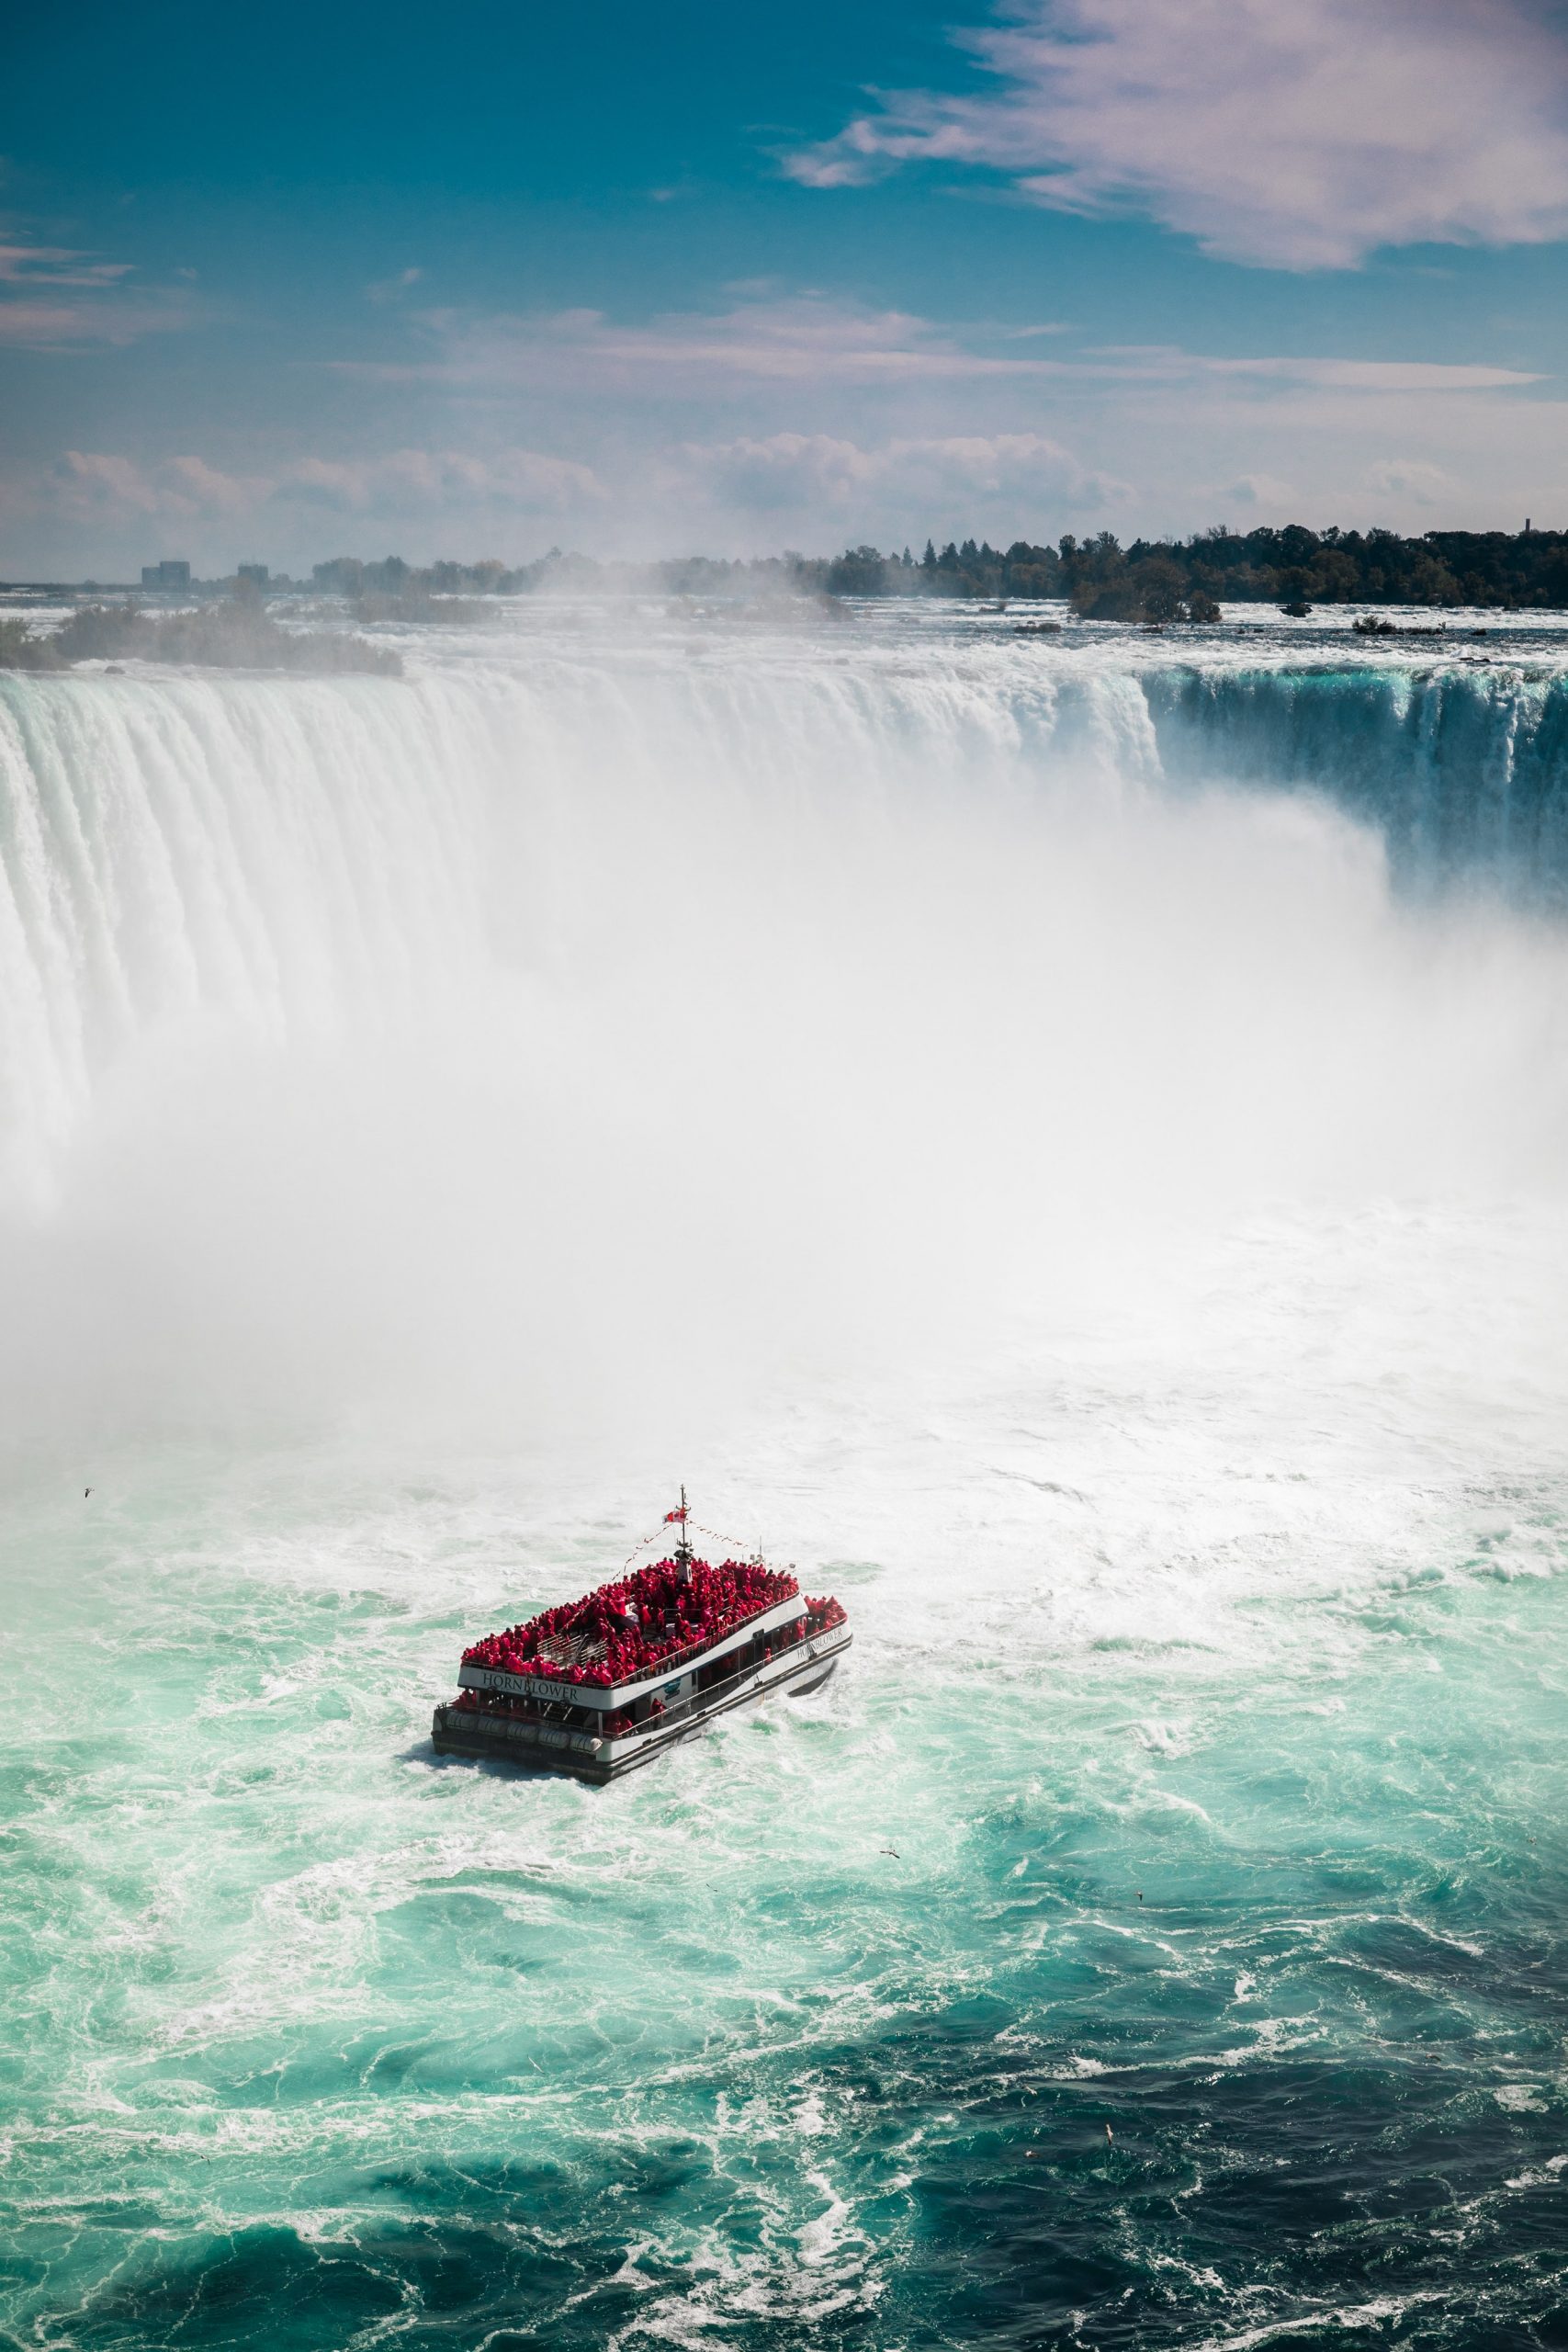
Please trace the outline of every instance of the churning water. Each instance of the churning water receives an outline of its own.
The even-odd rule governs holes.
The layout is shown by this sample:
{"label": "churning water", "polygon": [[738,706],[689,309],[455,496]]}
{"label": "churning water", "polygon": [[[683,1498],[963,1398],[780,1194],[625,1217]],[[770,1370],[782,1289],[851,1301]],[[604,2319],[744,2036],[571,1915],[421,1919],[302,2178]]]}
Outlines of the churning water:
{"label": "churning water", "polygon": [[[1563,1574],[1568,1493],[1568,660],[1545,639],[1372,650],[1224,632],[1192,643],[923,614],[759,628],[592,608],[525,610],[493,631],[408,637],[402,681],[134,673],[0,681],[0,1383],[6,1500],[0,2326],[27,2346],[1542,2346],[1568,2334]],[[858,1645],[824,1693],[735,1720],[607,1792],[434,1762],[425,1736],[466,1638],[615,1569],[684,1476],[706,1522],[786,1558],[851,1605]]]}

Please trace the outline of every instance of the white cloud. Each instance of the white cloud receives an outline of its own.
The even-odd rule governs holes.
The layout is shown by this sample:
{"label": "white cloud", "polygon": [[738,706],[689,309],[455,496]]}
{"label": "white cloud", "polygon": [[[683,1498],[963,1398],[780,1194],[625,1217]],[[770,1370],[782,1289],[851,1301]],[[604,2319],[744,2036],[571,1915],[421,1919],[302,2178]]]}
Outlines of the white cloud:
{"label": "white cloud", "polygon": [[187,455],[168,459],[159,470],[158,481],[163,496],[184,512],[219,515],[237,514],[251,510],[261,484],[254,478],[230,476],[211,467],[198,456]]}
{"label": "white cloud", "polygon": [[149,514],[158,513],[158,492],[141,468],[130,458],[120,456],[68,450],[51,470],[52,503],[73,516],[85,519],[107,508]]}
{"label": "white cloud", "polygon": [[1032,432],[892,441],[885,456],[888,479],[906,487],[911,497],[950,501],[965,496],[986,501],[1012,498],[1034,502],[1046,498],[1074,509],[1113,503],[1127,494],[1127,485],[1085,467],[1056,441]]}
{"label": "white cloud", "polygon": [[149,466],[119,454],[67,451],[51,471],[51,504],[74,520],[141,515],[175,522],[254,516],[270,507],[301,504],[344,513],[399,514],[485,506],[555,514],[601,503],[607,494],[591,468],[525,449],[510,449],[487,457],[403,449],[372,458],[345,461],[310,458],[291,460],[268,474],[237,475],[222,472],[197,455],[180,455]]}
{"label": "white cloud", "polygon": [[1291,484],[1276,476],[1255,472],[1247,474],[1219,487],[1214,494],[1218,503],[1234,507],[1279,509],[1290,506],[1298,495]]}
{"label": "white cloud", "polygon": [[1454,486],[1450,474],[1439,465],[1412,458],[1389,458],[1378,461],[1365,469],[1361,479],[1361,487],[1371,495],[1395,499],[1402,504],[1433,505],[1451,494]]}
{"label": "white cloud", "polygon": [[238,523],[253,537],[286,533],[290,544],[318,542],[328,516],[389,529],[432,527],[471,531],[504,518],[564,524],[609,552],[626,552],[627,526],[641,545],[666,549],[698,530],[716,545],[769,546],[789,537],[812,545],[842,537],[1006,529],[1037,533],[1062,517],[1123,508],[1133,494],[1124,481],[1087,463],[1053,436],[1029,431],[948,435],[903,435],[876,441],[787,430],[626,451],[604,478],[578,461],[520,448],[482,456],[406,448],[367,458],[293,458],[263,473],[228,473],[193,453],[149,464],[122,453],[69,451],[25,497],[16,484],[12,504],[102,532],[177,525],[190,547],[227,548]]}
{"label": "white cloud", "polygon": [[998,26],[963,37],[992,84],[975,94],[892,93],[827,142],[784,159],[794,177],[819,188],[862,184],[911,160],[991,167],[1040,204],[1091,216],[1138,208],[1224,259],[1291,268],[1356,266],[1377,247],[1424,243],[1501,244],[1552,241],[1568,234],[1568,50],[1560,12],[1543,1],[1442,0],[1018,0]]}
{"label": "white cloud", "polygon": [[676,478],[695,481],[705,492],[750,510],[819,508],[840,512],[865,489],[873,475],[874,460],[855,443],[824,435],[782,432],[761,439],[743,437],[719,445],[687,444],[678,452],[672,469]]}
{"label": "white cloud", "polygon": [[[602,553],[655,554],[700,545],[715,552],[979,535],[1036,538],[1104,521],[1142,530],[1196,527],[1237,514],[1309,520],[1474,523],[1560,510],[1565,408],[1524,371],[1473,363],[1194,352],[1167,345],[1070,348],[964,386],[964,432],[943,429],[953,410],[942,379],[891,400],[831,370],[871,351],[984,368],[998,332],[745,289],[716,321],[692,315],[657,324],[660,361],[648,361],[647,331],[578,313],[569,344],[574,366],[597,338],[629,337],[639,359],[619,395],[594,404],[573,380],[538,408],[556,416],[570,456],[546,448],[487,447],[479,435],[507,387],[487,383],[451,403],[447,446],[355,453],[278,446],[231,469],[215,452],[152,459],[135,448],[68,452],[53,468],[17,469],[5,487],[10,544],[79,548],[100,577],[112,545],[130,562],[153,535],[220,569],[253,550],[293,570],[334,544],[494,548],[516,558],[555,537]],[[752,374],[757,344],[829,355],[818,374]],[[729,368],[701,363],[717,333],[741,357]],[[476,441],[464,447],[455,425],[468,409]],[[661,413],[657,396],[680,386]]]}
{"label": "white cloud", "polygon": [[452,450],[431,452],[407,448],[367,459],[340,460],[305,458],[287,466],[270,485],[270,495],[354,512],[497,504],[526,511],[558,513],[603,500],[607,493],[591,468],[573,461],[518,447],[482,457]]}
{"label": "white cloud", "polygon": [[137,515],[177,521],[247,512],[265,491],[265,482],[221,474],[197,456],[177,457],[150,469],[121,454],[66,451],[51,471],[52,503],[74,520],[89,520],[118,515]]}
{"label": "white cloud", "polygon": [[831,436],[784,432],[762,439],[746,438],[713,445],[684,444],[673,468],[711,497],[750,511],[792,510],[821,515],[866,515],[896,506],[904,514],[970,501],[979,503],[1015,500],[1035,511],[1043,500],[1073,510],[1112,503],[1129,494],[1125,484],[1084,467],[1056,441],[1032,433],[893,439],[874,449]]}

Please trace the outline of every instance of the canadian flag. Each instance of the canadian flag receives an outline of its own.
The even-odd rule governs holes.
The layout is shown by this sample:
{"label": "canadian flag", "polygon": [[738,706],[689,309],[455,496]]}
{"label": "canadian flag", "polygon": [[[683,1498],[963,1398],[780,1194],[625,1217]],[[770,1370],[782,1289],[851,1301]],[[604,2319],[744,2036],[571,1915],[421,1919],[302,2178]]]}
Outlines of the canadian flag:
{"label": "canadian flag", "polygon": [[688,1515],[686,1507],[682,1506],[665,1514],[664,1524],[680,1522],[684,1523]]}

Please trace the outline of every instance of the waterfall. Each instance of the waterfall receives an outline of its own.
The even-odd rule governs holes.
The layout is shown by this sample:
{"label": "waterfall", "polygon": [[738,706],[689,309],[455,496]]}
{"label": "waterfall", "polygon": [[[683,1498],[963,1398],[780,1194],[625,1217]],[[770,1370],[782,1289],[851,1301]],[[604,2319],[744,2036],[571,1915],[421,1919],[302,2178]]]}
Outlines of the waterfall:
{"label": "waterfall", "polygon": [[89,676],[0,679],[0,989],[8,1010],[0,1044],[6,1185],[39,1193],[107,1074],[152,1039],[222,1022],[249,1041],[322,1036],[355,1018],[383,1023],[494,959],[539,971],[579,955],[592,967],[637,925],[647,935],[708,881],[700,912],[710,934],[745,924],[744,897],[754,863],[796,862],[828,892],[847,843],[919,820],[912,801],[969,790],[1002,799],[1067,766],[1113,778],[1149,772],[1155,755],[1147,709],[1134,680],[1091,680],[1065,690],[998,685],[939,668],[926,679],[795,660],[750,674],[741,662],[694,673],[651,662],[556,658],[535,667],[425,662],[411,682]]}
{"label": "waterfall", "polygon": [[694,1349],[747,1359],[1066,1279],[1072,1266],[1121,1264],[1147,1218],[1303,1190],[1481,1182],[1552,1166],[1563,1127],[1562,942],[1503,895],[1444,905],[1403,885],[1475,874],[1539,898],[1562,872],[1562,689],[1502,673],[1153,666],[1136,639],[1069,660],[1006,636],[912,642],[810,630],[727,634],[576,621],[518,636],[414,642],[404,679],[74,674],[0,681],[0,1194],[18,1343],[0,1374],[26,1386],[42,1357],[92,1357],[111,1386],[156,1343],[185,1381],[256,1352],[294,1382],[357,1386],[394,1362],[486,1370],[615,1357],[628,1322],[686,1325]]}
{"label": "waterfall", "polygon": [[1568,680],[1504,669],[1448,666],[1420,675],[1395,669],[1352,669],[1169,672],[1147,680],[1148,699],[1163,771],[1170,776],[1230,781],[1277,790],[1305,788],[1332,799],[1382,833],[1401,876],[1427,888],[1460,876],[1485,876],[1521,899],[1558,902],[1568,887]]}

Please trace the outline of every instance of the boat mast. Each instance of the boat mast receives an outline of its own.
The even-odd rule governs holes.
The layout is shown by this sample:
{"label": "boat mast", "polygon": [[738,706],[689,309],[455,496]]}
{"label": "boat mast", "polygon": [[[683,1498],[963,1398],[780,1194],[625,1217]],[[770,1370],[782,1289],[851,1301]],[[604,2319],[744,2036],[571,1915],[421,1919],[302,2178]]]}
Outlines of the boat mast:
{"label": "boat mast", "polygon": [[691,1579],[693,1556],[687,1527],[687,1498],[683,1483],[681,1487],[681,1499],[679,1522],[680,1533],[674,1555],[677,1570],[682,1582],[689,1583]]}

